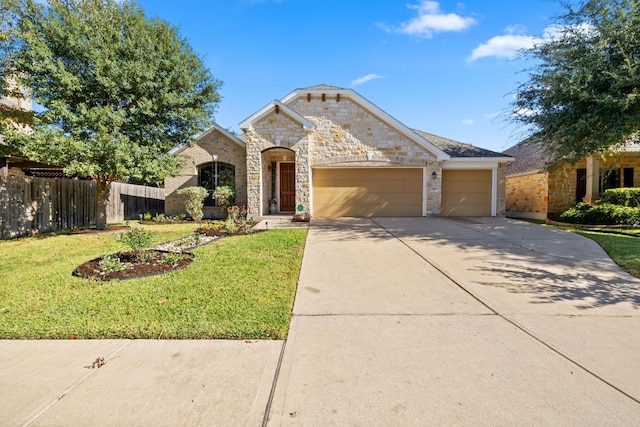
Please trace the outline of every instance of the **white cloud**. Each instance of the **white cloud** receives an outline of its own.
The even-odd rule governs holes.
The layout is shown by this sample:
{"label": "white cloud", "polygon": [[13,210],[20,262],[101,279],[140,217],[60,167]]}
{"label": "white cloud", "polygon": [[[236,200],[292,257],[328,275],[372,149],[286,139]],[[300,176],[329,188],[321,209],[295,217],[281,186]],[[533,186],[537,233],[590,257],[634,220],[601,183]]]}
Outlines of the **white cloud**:
{"label": "white cloud", "polygon": [[470,17],[464,17],[454,13],[443,13],[440,9],[439,1],[423,0],[419,5],[407,5],[408,8],[417,10],[417,16],[409,20],[402,23],[398,27],[389,26],[382,24],[379,26],[389,32],[394,32],[418,36],[426,38],[432,38],[435,32],[458,31],[464,30],[475,24],[476,20]]}
{"label": "white cloud", "polygon": [[497,117],[501,114],[499,113],[497,113],[493,112],[495,113],[485,113],[484,116],[485,118],[489,118],[492,119]]}
{"label": "white cloud", "polygon": [[521,34],[524,30],[521,26],[510,26],[505,29],[506,34],[494,37],[474,49],[468,59],[468,61],[472,62],[484,57],[497,57],[501,58],[514,59],[521,50],[533,47],[536,44],[544,40],[533,36]]}
{"label": "white cloud", "polygon": [[384,77],[377,74],[369,74],[362,77],[360,77],[354,80],[350,83],[350,87],[355,87],[372,80],[379,79],[383,78]]}
{"label": "white cloud", "polygon": [[474,119],[463,119],[462,122],[463,125],[470,126],[474,124]]}
{"label": "white cloud", "polygon": [[560,37],[583,36],[589,36],[594,34],[595,30],[592,24],[587,23],[584,23],[573,26],[550,25],[543,30],[542,37],[536,37],[525,34],[526,30],[524,27],[517,25],[508,26],[505,30],[505,34],[494,37],[476,47],[467,59],[468,61],[472,62],[484,57],[494,57],[510,59],[515,59],[521,50],[532,48],[537,44],[559,39]]}

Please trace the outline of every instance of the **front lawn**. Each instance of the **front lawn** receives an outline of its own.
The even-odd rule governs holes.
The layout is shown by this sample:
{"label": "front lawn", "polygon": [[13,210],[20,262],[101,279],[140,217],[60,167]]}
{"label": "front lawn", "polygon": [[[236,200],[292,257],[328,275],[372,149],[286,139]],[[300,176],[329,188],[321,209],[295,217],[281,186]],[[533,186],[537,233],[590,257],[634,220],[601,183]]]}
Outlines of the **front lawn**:
{"label": "front lawn", "polygon": [[638,229],[617,231],[613,230],[590,230],[584,229],[580,230],[576,229],[571,229],[571,231],[589,238],[593,240],[599,244],[611,258],[615,262],[622,268],[634,276],[640,279],[640,239]]}
{"label": "front lawn", "polygon": [[[45,236],[0,242],[0,338],[23,339],[114,338],[164,338],[187,339],[227,338],[238,339],[281,339],[286,336],[303,252],[306,230],[272,230],[247,236],[229,237],[196,249],[194,262],[185,269],[158,276],[120,281],[102,282],[75,277],[70,274],[79,264],[102,255],[126,249],[116,239],[119,233]],[[197,228],[192,224],[145,226],[159,233],[158,242],[173,240],[191,233]]]}

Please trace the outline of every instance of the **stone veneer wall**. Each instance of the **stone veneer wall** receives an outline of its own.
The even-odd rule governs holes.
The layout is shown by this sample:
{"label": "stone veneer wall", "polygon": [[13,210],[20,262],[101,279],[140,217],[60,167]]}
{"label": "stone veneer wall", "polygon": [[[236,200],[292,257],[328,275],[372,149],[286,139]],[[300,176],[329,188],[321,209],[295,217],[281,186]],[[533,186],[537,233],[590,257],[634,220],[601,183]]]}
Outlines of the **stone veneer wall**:
{"label": "stone veneer wall", "polygon": [[[379,118],[347,97],[343,97],[338,100],[336,95],[328,95],[323,102],[321,95],[314,95],[309,99],[303,96],[292,100],[288,106],[302,115],[314,124],[315,128],[310,137],[312,142],[309,147],[307,170],[300,170],[300,174],[309,174],[312,167],[346,166],[351,167],[384,167],[413,166],[426,167],[428,178],[435,171],[441,177],[441,166],[436,160],[435,155],[407,137]],[[441,193],[440,181],[436,180],[432,190],[428,191],[427,213],[439,213]],[[308,184],[306,181],[303,190],[308,194]]]}
{"label": "stone veneer wall", "polygon": [[[215,130],[200,138],[194,145],[183,150],[179,155],[187,161],[178,176],[165,178],[165,214],[170,215],[186,213],[183,198],[177,194],[177,189],[198,185],[198,166],[212,162],[212,154],[218,154],[218,162],[231,164],[235,166],[236,198],[236,204],[242,206],[247,204],[247,188],[246,155],[245,149]],[[205,207],[205,215],[210,215],[220,210],[212,207]]]}
{"label": "stone veneer wall", "polygon": [[295,160],[296,186],[296,205],[303,205],[308,210],[310,197],[309,190],[310,186],[309,182],[310,178],[308,163],[308,146],[309,136],[300,123],[294,120],[282,111],[278,113],[274,111],[263,118],[258,122],[254,124],[254,128],[245,132],[247,139],[247,171],[248,175],[247,190],[247,206],[249,215],[264,215],[268,213],[268,200],[270,196],[270,175],[267,171],[270,159],[267,151],[264,158],[262,153],[268,149],[282,147],[290,150],[296,155],[290,160]]}
{"label": "stone veneer wall", "polygon": [[506,182],[506,211],[512,213],[537,213],[546,214],[547,210],[549,197],[548,192],[548,174],[543,172],[525,175],[507,177]]}
{"label": "stone veneer wall", "polygon": [[586,168],[586,161],[582,161],[574,165],[564,164],[558,167],[548,174],[548,202],[547,213],[555,214],[560,213],[576,203],[577,177],[576,169],[581,168]]}

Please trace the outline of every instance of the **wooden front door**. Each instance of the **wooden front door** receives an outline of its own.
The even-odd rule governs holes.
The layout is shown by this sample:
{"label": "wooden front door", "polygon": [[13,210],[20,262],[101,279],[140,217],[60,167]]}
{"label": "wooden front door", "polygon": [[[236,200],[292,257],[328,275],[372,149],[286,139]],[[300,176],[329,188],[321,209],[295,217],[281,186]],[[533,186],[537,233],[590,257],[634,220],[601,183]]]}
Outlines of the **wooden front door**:
{"label": "wooden front door", "polygon": [[295,210],[295,163],[280,163],[280,211],[290,212]]}

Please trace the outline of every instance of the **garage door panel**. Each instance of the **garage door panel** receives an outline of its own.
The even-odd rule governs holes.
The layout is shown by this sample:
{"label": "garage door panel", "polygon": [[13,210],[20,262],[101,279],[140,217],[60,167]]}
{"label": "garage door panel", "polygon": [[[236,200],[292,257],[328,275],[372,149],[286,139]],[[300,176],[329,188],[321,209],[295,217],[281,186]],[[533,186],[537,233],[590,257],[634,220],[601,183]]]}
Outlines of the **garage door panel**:
{"label": "garage door panel", "polygon": [[442,198],[441,215],[446,216],[490,216],[492,212],[491,208],[492,192],[492,170],[444,170],[442,181]]}
{"label": "garage door panel", "polygon": [[364,169],[315,169],[313,173],[313,184],[314,216],[334,217],[347,216],[365,217],[376,216],[422,216],[422,169],[362,168]]}

